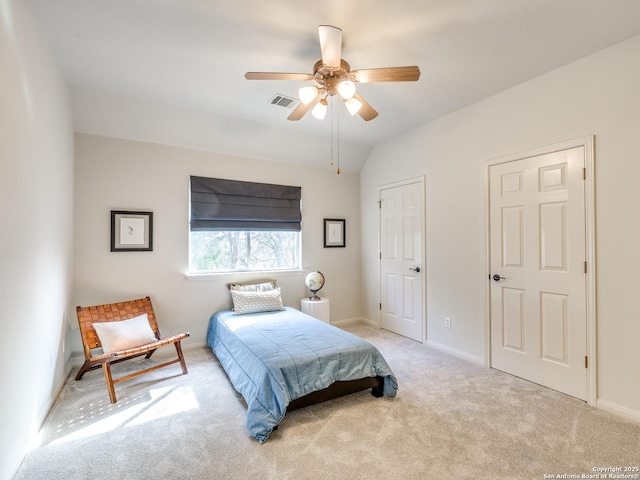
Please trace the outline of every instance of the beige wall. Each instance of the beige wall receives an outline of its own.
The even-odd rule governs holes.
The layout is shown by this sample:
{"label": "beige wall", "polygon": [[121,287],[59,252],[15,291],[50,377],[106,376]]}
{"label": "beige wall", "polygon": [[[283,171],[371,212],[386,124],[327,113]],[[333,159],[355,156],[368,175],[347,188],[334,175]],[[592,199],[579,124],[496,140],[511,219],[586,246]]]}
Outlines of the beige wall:
{"label": "beige wall", "polygon": [[[331,321],[361,318],[360,265],[359,178],[356,174],[344,173],[337,175],[333,170],[219,154],[162,145],[83,134],[76,134],[76,216],[75,287],[74,304],[89,305],[150,295],[158,314],[161,330],[165,334],[188,330],[192,336],[184,345],[204,344],[208,319],[214,311],[231,306],[226,283],[265,276],[246,274],[220,275],[208,280],[189,281],[184,277],[188,267],[188,224],[189,176],[193,175],[302,186],[303,215],[302,258],[304,271],[321,270],[326,278],[326,287],[319,293],[331,299]],[[110,252],[110,213],[112,209],[154,211],[154,252]],[[283,291],[283,302],[299,308],[299,299],[310,294],[304,285],[304,273],[269,273],[268,278],[276,278]],[[323,248],[323,218],[346,218],[347,248]],[[79,333],[76,326],[72,334],[73,351],[80,351]]]}
{"label": "beige wall", "polygon": [[[640,303],[638,269],[640,262],[640,224],[638,220],[640,157],[638,146],[640,127],[640,97],[637,86],[640,75],[640,36],[631,40],[559,69],[454,113],[376,147],[361,173],[362,238],[374,238],[377,233],[377,188],[382,184],[420,175],[426,176],[426,277],[427,333],[429,342],[479,361],[484,358],[486,285],[483,207],[484,160],[590,135],[595,135],[596,198],[598,406],[640,421],[640,362],[636,359],[640,334]],[[365,317],[377,320],[377,250],[373,244],[363,241],[363,286]],[[452,329],[444,328],[444,316],[452,317]]]}
{"label": "beige wall", "polygon": [[65,365],[69,352],[65,348],[64,339],[67,326],[64,317],[71,294],[72,279],[73,145],[73,127],[67,89],[46,45],[40,37],[24,1],[0,0],[0,286],[0,323],[2,330],[0,339],[0,478],[9,478],[17,467],[32,435],[36,433],[68,372]]}

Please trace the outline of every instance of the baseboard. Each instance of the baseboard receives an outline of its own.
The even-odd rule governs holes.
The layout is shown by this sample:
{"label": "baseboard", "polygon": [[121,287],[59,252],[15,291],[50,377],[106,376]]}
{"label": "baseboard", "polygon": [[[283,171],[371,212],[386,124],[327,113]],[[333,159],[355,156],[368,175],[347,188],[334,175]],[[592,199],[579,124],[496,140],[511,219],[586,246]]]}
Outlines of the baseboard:
{"label": "baseboard", "polygon": [[378,322],[376,320],[375,322],[364,318],[357,319],[358,321],[358,323],[366,325],[373,328],[380,328],[380,326]]}
{"label": "baseboard", "polygon": [[635,410],[630,409],[605,400],[596,400],[596,408],[603,410],[621,417],[625,418],[634,422],[640,424],[640,412]]}
{"label": "baseboard", "polygon": [[[7,472],[6,480],[13,478],[17,472],[21,464],[33,445],[37,440],[39,432],[48,416],[73,369],[78,368],[84,363],[84,354],[81,352],[72,352],[66,364],[64,374],[56,385],[47,404],[37,419],[35,431],[31,432],[27,440],[21,449],[21,453]],[[183,351],[195,350],[203,348],[207,346],[205,342],[196,342],[187,344],[182,346]],[[160,358],[165,355],[175,355],[175,349],[159,349],[157,354]],[[166,352],[161,351],[166,350]]]}
{"label": "baseboard", "polygon": [[84,360],[84,354],[81,352],[72,352],[70,356],[68,364],[70,369],[75,367],[79,367],[83,364]]}
{"label": "baseboard", "polygon": [[29,435],[27,440],[20,450],[20,453],[18,457],[9,469],[5,478],[8,480],[14,477],[27,454],[31,451],[32,447],[37,440],[40,431],[46,419],[54,405],[68,378],[71,372],[72,368],[71,362],[67,362],[64,373],[54,388],[50,397],[47,403],[36,420],[34,430]]}
{"label": "baseboard", "polygon": [[433,341],[427,340],[426,345],[435,349],[445,352],[462,359],[466,360],[478,365],[483,366],[485,365],[484,358],[471,355],[467,353]]}
{"label": "baseboard", "polygon": [[374,328],[378,328],[378,325],[363,318],[352,318],[350,319],[346,319],[335,321],[331,321],[331,325],[338,327],[340,327],[359,324],[363,324]]}
{"label": "baseboard", "polygon": [[185,351],[196,350],[209,347],[206,342],[197,342],[193,343],[189,343],[182,345],[182,350]]}
{"label": "baseboard", "polygon": [[[598,399],[596,402],[596,408],[600,409],[607,412],[634,422],[640,424],[640,411],[630,409],[602,399]],[[427,340],[426,345],[453,355],[460,358],[470,361],[481,366],[485,366],[483,358],[474,356],[441,344]]]}

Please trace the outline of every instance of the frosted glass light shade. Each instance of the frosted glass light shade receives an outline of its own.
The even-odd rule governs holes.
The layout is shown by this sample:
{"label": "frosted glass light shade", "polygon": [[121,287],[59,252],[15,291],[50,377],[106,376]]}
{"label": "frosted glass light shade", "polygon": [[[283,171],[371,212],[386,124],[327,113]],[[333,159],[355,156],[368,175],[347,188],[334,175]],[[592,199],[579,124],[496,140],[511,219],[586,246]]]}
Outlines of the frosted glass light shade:
{"label": "frosted glass light shade", "polygon": [[312,111],[312,115],[316,118],[320,120],[322,120],[325,118],[327,110],[327,104],[328,106],[327,100],[323,98],[316,105],[313,109]]}
{"label": "frosted glass light shade", "polygon": [[354,83],[350,80],[346,80],[339,83],[337,88],[339,93],[343,99],[347,100],[351,99],[354,95],[356,91],[356,87]]}
{"label": "frosted glass light shade", "polygon": [[307,87],[303,87],[299,89],[299,97],[301,102],[306,105],[310,103],[317,96],[318,92],[318,88],[314,86],[309,86]]}
{"label": "frosted glass light shade", "polygon": [[349,100],[345,101],[345,105],[347,109],[352,116],[356,114],[360,109],[362,107],[362,103],[358,100],[355,98],[350,98]]}

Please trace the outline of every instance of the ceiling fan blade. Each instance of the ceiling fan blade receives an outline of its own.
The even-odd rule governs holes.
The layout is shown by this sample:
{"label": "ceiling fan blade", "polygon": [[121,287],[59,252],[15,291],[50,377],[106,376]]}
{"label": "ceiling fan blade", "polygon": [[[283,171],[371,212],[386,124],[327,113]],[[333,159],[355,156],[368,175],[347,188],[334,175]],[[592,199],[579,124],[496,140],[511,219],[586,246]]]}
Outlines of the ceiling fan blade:
{"label": "ceiling fan blade", "polygon": [[359,115],[366,121],[370,121],[378,116],[378,112],[365,100],[364,100],[360,94],[356,92],[353,98],[356,98],[362,105],[358,112]]}
{"label": "ceiling fan blade", "polygon": [[384,82],[407,81],[417,81],[420,76],[420,69],[416,66],[404,66],[400,67],[394,67],[352,70],[351,75],[354,81],[361,83]]}
{"label": "ceiling fan blade", "polygon": [[302,81],[313,80],[314,78],[313,74],[297,73],[288,73],[266,72],[247,72],[244,77],[248,80],[291,80]]}
{"label": "ceiling fan blade", "polygon": [[318,27],[319,33],[319,37],[323,64],[330,68],[339,68],[341,64],[342,30],[336,27],[328,25],[321,25]]}
{"label": "ceiling fan blade", "polygon": [[301,103],[296,108],[287,118],[288,120],[295,121],[299,120],[321,99],[324,94],[324,91],[319,91],[315,98],[307,104]]}

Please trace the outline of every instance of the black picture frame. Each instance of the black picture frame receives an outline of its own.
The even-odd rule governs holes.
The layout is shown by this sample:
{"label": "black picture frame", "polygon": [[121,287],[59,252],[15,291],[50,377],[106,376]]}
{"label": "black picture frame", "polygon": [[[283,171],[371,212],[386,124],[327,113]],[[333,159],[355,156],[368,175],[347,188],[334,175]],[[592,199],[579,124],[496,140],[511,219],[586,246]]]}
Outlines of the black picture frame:
{"label": "black picture frame", "polygon": [[346,245],[346,219],[334,219],[324,218],[324,248],[344,248]]}
{"label": "black picture frame", "polygon": [[133,211],[111,210],[111,252],[128,252],[153,251],[153,212],[145,211]]}

